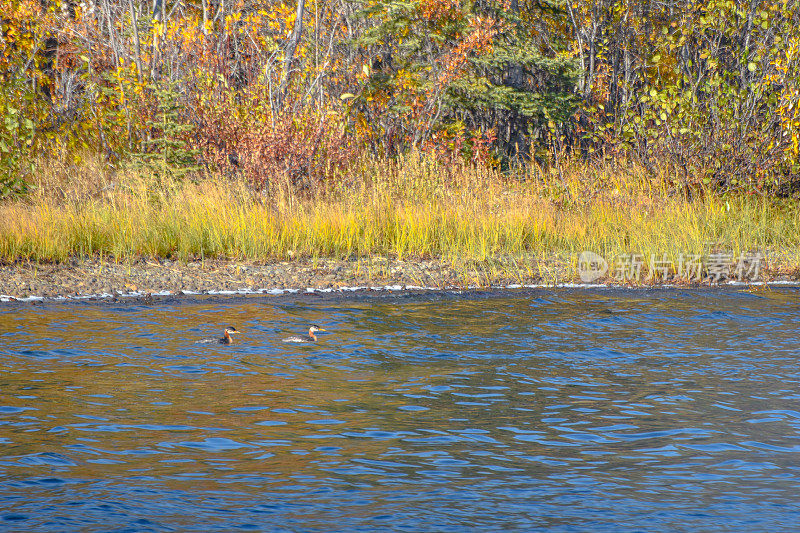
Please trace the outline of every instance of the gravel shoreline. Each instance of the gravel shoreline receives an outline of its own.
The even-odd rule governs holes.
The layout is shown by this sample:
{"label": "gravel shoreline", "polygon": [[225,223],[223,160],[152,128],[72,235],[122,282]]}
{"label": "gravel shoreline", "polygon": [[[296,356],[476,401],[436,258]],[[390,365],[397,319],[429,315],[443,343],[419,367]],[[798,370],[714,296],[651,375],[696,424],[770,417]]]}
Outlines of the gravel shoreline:
{"label": "gravel shoreline", "polygon": [[[443,260],[417,260],[403,261],[377,257],[357,260],[299,260],[265,263],[241,261],[213,260],[183,262],[166,260],[140,259],[128,262],[119,262],[97,259],[82,259],[58,264],[20,263],[0,265],[0,298],[6,300],[25,299],[33,297],[62,298],[137,295],[143,297],[153,294],[203,294],[211,292],[236,291],[266,292],[277,289],[334,289],[358,287],[449,288],[490,287],[522,285],[551,285],[580,281],[570,262],[565,260],[538,261],[534,259],[522,262],[511,259],[496,259],[490,262],[455,265]],[[774,282],[800,282],[797,268],[773,268],[764,271],[763,280]]]}
{"label": "gravel shoreline", "polygon": [[564,282],[570,280],[568,262],[551,261],[546,265],[532,261],[522,265],[514,261],[494,261],[490,264],[455,265],[441,260],[400,261],[379,257],[352,261],[322,259],[259,263],[243,261],[211,260],[183,262],[166,260],[140,259],[129,262],[118,262],[96,259],[81,259],[59,264],[21,263],[0,266],[0,297],[7,299],[78,297],[162,294],[202,293],[247,290],[257,292],[279,289],[335,289],[349,287],[397,286],[411,288],[480,287]]}

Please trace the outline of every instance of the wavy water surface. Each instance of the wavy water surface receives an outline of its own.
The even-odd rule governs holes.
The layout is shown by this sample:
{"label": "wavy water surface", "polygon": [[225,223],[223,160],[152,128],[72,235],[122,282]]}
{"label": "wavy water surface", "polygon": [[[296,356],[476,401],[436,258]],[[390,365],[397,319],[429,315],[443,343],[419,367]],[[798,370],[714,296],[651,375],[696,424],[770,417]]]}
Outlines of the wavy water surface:
{"label": "wavy water surface", "polygon": [[[268,530],[273,531],[432,530],[438,531],[547,529],[561,531],[788,530],[796,527],[800,481],[799,292],[795,290],[604,290],[262,296],[166,299],[159,302],[98,302],[0,304],[0,529],[18,531]],[[313,322],[327,329],[316,345],[284,344],[281,338],[304,331]],[[201,341],[218,337],[229,323],[243,332],[230,347]]]}

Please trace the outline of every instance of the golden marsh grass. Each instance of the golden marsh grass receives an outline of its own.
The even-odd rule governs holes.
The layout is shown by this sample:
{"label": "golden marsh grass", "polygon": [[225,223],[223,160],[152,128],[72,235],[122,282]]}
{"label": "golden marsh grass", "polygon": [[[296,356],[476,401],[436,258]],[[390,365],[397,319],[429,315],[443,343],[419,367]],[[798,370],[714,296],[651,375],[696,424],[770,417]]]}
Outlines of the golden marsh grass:
{"label": "golden marsh grass", "polygon": [[796,203],[745,195],[722,196],[697,190],[691,200],[669,186],[664,176],[649,177],[633,166],[585,167],[573,162],[558,171],[534,169],[521,178],[509,178],[491,170],[467,166],[449,167],[417,155],[394,161],[369,161],[339,180],[308,190],[289,186],[282,180],[274,180],[267,192],[256,191],[237,180],[167,182],[123,171],[112,172],[86,164],[79,169],[58,168],[55,164],[42,173],[35,192],[25,199],[0,203],[0,259],[9,262],[17,260],[59,262],[72,257],[102,256],[121,261],[137,257],[206,258],[265,261],[320,257],[341,259],[386,256],[402,259],[437,258],[453,262],[490,261],[496,257],[511,258],[570,259],[582,250],[592,250],[608,258],[624,253],[659,254],[702,253],[711,242],[736,254],[746,251],[775,251],[795,265],[800,257],[800,211]]}

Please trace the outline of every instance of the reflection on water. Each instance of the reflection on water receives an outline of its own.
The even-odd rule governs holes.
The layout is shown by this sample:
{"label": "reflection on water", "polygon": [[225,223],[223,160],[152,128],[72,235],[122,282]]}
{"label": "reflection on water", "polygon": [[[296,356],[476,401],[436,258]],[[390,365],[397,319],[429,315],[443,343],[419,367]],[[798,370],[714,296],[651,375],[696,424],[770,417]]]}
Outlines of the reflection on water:
{"label": "reflection on water", "polygon": [[[799,291],[791,289],[753,293],[729,291],[537,291],[494,293],[212,298],[154,303],[6,305],[0,310],[0,528],[20,531],[223,530],[529,530],[535,528],[591,530],[771,530],[795,528],[800,478]],[[329,330],[313,345],[282,343],[287,334],[304,333],[313,322]],[[228,323],[243,331],[232,346],[197,341],[219,338]]]}

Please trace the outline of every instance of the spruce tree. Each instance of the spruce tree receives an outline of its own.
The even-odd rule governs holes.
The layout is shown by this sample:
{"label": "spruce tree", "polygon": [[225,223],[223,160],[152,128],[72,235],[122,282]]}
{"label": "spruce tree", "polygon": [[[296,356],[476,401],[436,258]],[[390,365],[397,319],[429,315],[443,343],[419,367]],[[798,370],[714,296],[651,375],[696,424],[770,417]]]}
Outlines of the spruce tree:
{"label": "spruce tree", "polygon": [[202,168],[197,165],[199,150],[191,148],[186,140],[189,133],[195,128],[190,124],[185,123],[179,100],[180,95],[177,89],[177,82],[170,80],[162,81],[151,84],[154,97],[157,103],[154,118],[147,123],[149,138],[143,142],[144,148],[143,152],[135,155],[139,165],[155,175],[162,177],[183,178],[188,174]]}
{"label": "spruce tree", "polygon": [[[531,22],[537,19],[541,30],[548,23],[559,23],[565,14],[558,4],[561,0],[520,3],[512,0],[510,9],[504,9],[504,3],[491,0],[459,2],[457,12],[443,15],[433,23],[423,17],[423,2],[419,0],[374,0],[363,13],[381,21],[367,31],[358,42],[377,57],[364,92],[368,98],[382,98],[386,100],[385,112],[401,119],[410,111],[407,102],[397,97],[401,83],[416,83],[420,93],[429,89],[443,49],[453,49],[469,35],[471,22],[481,19],[494,19],[497,30],[489,49],[467,54],[468,64],[461,74],[454,77],[441,92],[441,104],[434,127],[449,129],[460,127],[484,132],[495,131],[497,153],[505,163],[518,159],[527,160],[552,148],[552,142],[564,133],[579,102],[574,90],[579,71],[578,62],[566,52],[566,45],[550,38],[545,46]],[[452,6],[448,1],[441,4]]]}

